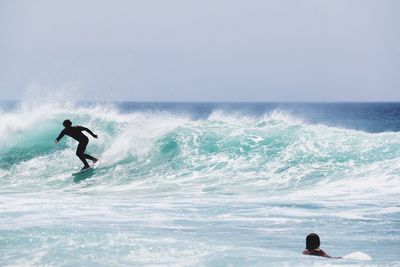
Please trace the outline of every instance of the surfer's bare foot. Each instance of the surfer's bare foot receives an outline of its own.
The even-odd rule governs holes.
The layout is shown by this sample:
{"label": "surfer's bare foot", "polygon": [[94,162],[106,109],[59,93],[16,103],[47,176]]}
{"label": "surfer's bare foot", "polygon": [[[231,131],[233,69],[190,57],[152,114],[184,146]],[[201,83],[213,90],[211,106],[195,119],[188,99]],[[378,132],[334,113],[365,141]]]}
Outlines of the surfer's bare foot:
{"label": "surfer's bare foot", "polygon": [[97,159],[94,159],[92,160],[94,164],[95,163],[99,160]]}

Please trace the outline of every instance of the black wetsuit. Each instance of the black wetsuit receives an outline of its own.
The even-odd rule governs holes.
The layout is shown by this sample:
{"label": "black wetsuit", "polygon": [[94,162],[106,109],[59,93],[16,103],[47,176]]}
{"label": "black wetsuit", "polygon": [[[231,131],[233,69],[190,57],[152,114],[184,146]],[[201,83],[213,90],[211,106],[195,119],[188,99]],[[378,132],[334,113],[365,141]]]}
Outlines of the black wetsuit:
{"label": "black wetsuit", "polygon": [[92,131],[87,128],[80,126],[73,126],[69,127],[65,127],[56,139],[57,143],[64,135],[67,135],[73,138],[79,142],[76,152],[76,154],[79,158],[84,164],[84,168],[90,167],[86,160],[87,159],[89,159],[96,163],[97,159],[88,154],[84,154],[86,148],[89,141],[88,137],[82,133],[82,131],[86,131],[94,137],[97,137]]}

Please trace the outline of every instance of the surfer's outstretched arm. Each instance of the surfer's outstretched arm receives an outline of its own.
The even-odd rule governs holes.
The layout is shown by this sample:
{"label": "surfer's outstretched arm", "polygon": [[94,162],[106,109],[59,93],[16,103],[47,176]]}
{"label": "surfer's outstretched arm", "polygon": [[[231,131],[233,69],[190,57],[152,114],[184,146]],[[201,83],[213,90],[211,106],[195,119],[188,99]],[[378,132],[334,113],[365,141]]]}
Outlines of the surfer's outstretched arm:
{"label": "surfer's outstretched arm", "polygon": [[86,131],[90,134],[95,138],[99,137],[95,134],[89,129],[85,127],[79,126],[82,131]]}
{"label": "surfer's outstretched arm", "polygon": [[65,134],[65,130],[66,129],[62,130],[58,137],[56,138],[55,143],[57,143],[61,140],[59,139],[62,139]]}

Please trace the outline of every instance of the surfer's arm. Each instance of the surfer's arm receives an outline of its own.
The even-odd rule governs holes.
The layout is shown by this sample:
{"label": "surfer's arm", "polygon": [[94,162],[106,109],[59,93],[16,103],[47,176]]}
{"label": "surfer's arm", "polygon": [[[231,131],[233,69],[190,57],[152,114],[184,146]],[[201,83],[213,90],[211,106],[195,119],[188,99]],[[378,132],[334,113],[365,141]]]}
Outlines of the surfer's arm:
{"label": "surfer's arm", "polygon": [[58,137],[56,138],[55,143],[57,143],[62,139],[65,134],[65,130],[66,129],[62,130]]}
{"label": "surfer's arm", "polygon": [[329,255],[325,252],[323,250],[319,250],[322,252],[321,255],[322,256],[327,258],[338,259],[343,258],[341,257],[334,257]]}
{"label": "surfer's arm", "polygon": [[342,257],[331,256],[327,254],[326,253],[323,257],[334,259],[341,259]]}
{"label": "surfer's arm", "polygon": [[96,138],[99,137],[95,134],[89,129],[85,127],[80,126],[80,129],[83,131],[85,131],[92,135],[95,139]]}

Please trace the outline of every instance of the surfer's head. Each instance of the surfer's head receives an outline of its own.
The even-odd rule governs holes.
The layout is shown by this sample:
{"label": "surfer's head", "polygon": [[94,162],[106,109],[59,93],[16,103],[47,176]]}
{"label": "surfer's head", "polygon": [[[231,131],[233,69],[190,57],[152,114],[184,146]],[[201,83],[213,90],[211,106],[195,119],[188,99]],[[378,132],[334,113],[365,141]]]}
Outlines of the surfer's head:
{"label": "surfer's head", "polygon": [[309,250],[314,250],[319,248],[320,244],[320,239],[318,235],[314,233],[311,233],[307,235],[306,240],[306,249]]}
{"label": "surfer's head", "polygon": [[65,121],[64,119],[63,126],[67,128],[72,126],[72,122],[68,119],[66,119]]}

